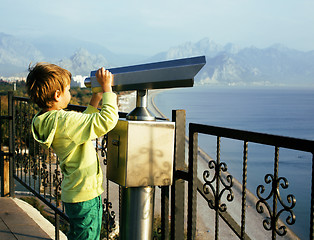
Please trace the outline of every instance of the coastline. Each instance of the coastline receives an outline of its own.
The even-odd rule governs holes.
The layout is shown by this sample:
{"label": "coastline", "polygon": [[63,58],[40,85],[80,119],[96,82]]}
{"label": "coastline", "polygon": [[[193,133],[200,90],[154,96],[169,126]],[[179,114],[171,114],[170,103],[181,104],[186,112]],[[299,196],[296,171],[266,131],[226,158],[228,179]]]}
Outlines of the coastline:
{"label": "coastline", "polygon": [[[263,222],[266,216],[267,215],[257,213],[256,208],[257,197],[247,189],[246,194],[246,234],[252,239],[271,239],[271,231],[266,231],[263,227]],[[197,226],[196,239],[214,239],[215,227],[215,211],[211,210],[204,198],[198,197],[197,200]],[[227,202],[224,195],[222,202],[226,204],[227,208],[227,211],[237,223],[241,223],[242,188],[242,184],[237,179],[233,178],[233,187],[232,187],[234,198],[232,202]],[[156,104],[155,97],[160,93],[168,90],[150,90],[148,96],[148,109],[157,117],[168,118],[160,110]],[[203,179],[203,171],[208,169],[208,162],[213,159],[203,150],[199,147],[198,152],[198,175],[199,179]],[[129,95],[124,95],[123,106],[124,112],[129,112],[135,108],[136,94],[133,93]],[[220,239],[234,238],[235,234],[227,227],[220,227],[219,232]],[[278,222],[278,227],[283,226],[287,227],[287,234],[285,235],[285,239],[300,239],[280,220]],[[159,213],[157,209],[160,209],[160,192],[159,188],[156,188],[156,196],[155,211],[157,215]],[[186,135],[186,153],[188,153],[188,139]],[[223,178],[225,179],[229,172],[222,172]],[[221,218],[219,224],[221,226],[225,225],[224,221]],[[185,204],[187,207],[187,199]]]}
{"label": "coastline", "polygon": [[[247,189],[246,192],[246,234],[252,239],[265,239],[271,238],[271,232],[267,231],[263,228],[263,222],[266,216],[265,214],[259,214],[256,210],[256,204],[258,199],[252,192]],[[198,219],[197,224],[200,224],[197,231],[198,239],[205,239],[214,238],[213,234],[215,230],[213,225],[214,221],[213,214],[208,212],[214,212],[209,207],[207,202],[203,199],[197,198],[198,209]],[[232,202],[225,202],[229,213],[237,223],[241,223],[242,188],[242,184],[237,179],[233,178],[233,188],[234,198]],[[206,169],[208,169],[208,162],[214,159],[208,155],[204,150],[199,147],[198,150],[198,167],[199,179],[203,179],[202,172]],[[166,90],[155,90],[149,93],[149,103],[152,107],[155,114],[167,118],[159,109],[156,104],[155,99],[157,95]],[[299,239],[284,222],[279,219],[278,222],[278,227],[282,226],[286,226],[287,230],[287,234],[285,235],[285,239]],[[228,229],[220,229],[220,237],[225,238],[230,237],[234,234]],[[231,174],[222,172],[223,177],[225,181],[227,176]],[[188,138],[186,135],[186,152],[188,152]],[[208,215],[212,215],[210,219]]]}
{"label": "coastline", "polygon": [[153,108],[153,111],[163,118],[167,118],[168,117],[164,115],[159,109],[156,105],[155,102],[155,97],[161,92],[166,91],[164,90],[152,90],[154,91],[149,91],[149,99],[148,101]]}

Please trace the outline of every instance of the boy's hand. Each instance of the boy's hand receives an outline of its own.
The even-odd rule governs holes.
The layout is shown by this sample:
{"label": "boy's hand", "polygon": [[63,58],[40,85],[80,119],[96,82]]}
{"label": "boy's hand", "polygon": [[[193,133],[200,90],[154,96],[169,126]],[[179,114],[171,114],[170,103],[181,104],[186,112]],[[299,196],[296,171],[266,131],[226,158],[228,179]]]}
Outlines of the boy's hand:
{"label": "boy's hand", "polygon": [[101,68],[97,70],[96,74],[96,78],[100,85],[101,85],[103,92],[112,92],[113,78],[113,74],[107,70],[103,69],[105,68]]}

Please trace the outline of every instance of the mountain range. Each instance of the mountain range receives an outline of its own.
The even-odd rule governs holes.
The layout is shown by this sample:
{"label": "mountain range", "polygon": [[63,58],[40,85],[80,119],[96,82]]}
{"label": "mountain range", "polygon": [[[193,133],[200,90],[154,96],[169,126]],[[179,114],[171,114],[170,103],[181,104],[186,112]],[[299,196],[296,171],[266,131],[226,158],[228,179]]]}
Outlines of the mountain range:
{"label": "mountain range", "polygon": [[0,33],[0,76],[4,77],[15,76],[26,76],[28,66],[32,63],[43,61],[51,62],[59,65],[71,71],[72,75],[89,75],[90,71],[94,70],[102,66],[113,67],[190,57],[204,55],[206,56],[207,63],[199,73],[195,79],[196,84],[201,85],[210,85],[263,86],[267,85],[274,86],[314,86],[314,51],[300,51],[277,44],[261,49],[253,46],[241,48],[235,44],[229,43],[225,45],[218,44],[211,40],[205,38],[195,43],[189,42],[170,48],[164,52],[159,53],[153,56],[129,55],[116,54],[102,46],[97,45],[87,42],[78,41],[74,39],[62,39],[44,38],[33,40],[24,40],[4,33]]}

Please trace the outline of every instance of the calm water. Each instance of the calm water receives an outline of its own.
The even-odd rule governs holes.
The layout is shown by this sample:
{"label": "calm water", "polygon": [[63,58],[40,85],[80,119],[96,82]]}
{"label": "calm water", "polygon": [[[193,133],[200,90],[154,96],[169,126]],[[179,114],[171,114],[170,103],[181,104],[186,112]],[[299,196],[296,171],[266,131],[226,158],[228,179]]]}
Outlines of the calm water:
{"label": "calm water", "polygon": [[[171,90],[162,92],[155,97],[155,102],[157,106],[167,117],[171,118],[171,109],[186,109],[187,122],[192,122],[238,129],[293,137],[314,140],[314,89],[300,89],[240,88],[195,87],[191,88]],[[297,198],[297,204],[293,211],[296,215],[296,223],[289,227],[303,239],[308,239],[309,233],[310,209],[310,195],[312,159],[311,154],[285,149],[280,149],[279,177],[284,176],[289,181],[289,188],[279,189],[285,204],[290,205],[287,201],[287,195],[292,194]],[[268,187],[264,180],[266,174],[273,174],[274,147],[264,146],[257,144],[249,144],[248,163],[248,188],[255,194],[257,186],[261,184],[265,186],[266,192],[261,196],[265,197],[269,194]],[[238,180],[242,179],[242,162],[243,142],[232,140],[222,139],[221,161],[226,162],[228,166],[228,171]],[[212,157],[216,157],[216,138],[199,135],[199,145]],[[281,217],[284,221],[288,216],[287,214]]]}

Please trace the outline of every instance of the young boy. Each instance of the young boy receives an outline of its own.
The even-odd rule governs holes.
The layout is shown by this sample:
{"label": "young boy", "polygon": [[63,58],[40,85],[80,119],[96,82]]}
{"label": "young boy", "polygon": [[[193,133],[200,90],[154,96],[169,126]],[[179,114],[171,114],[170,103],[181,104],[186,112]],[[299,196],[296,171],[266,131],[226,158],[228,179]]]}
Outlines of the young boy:
{"label": "young boy", "polygon": [[[70,220],[70,230],[68,234],[68,239],[99,239],[102,219],[102,204],[100,195],[103,191],[102,185],[103,177],[98,157],[91,140],[101,136],[105,134],[115,127],[118,119],[117,97],[112,91],[113,77],[111,73],[103,68],[99,69],[96,74],[96,78],[102,87],[102,93],[93,93],[88,108],[82,113],[62,110],[69,104],[71,98],[70,91],[71,72],[53,64],[43,63],[39,63],[34,67],[29,70],[26,84],[29,97],[42,109],[33,119],[31,128],[35,140],[41,143],[47,147],[51,147],[60,159],[60,165],[63,175],[61,199],[64,203],[66,213]],[[102,104],[100,113],[97,108],[102,98]]]}

